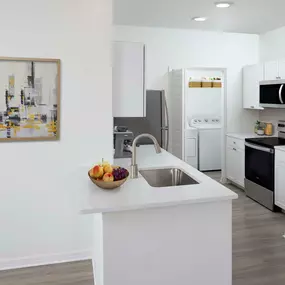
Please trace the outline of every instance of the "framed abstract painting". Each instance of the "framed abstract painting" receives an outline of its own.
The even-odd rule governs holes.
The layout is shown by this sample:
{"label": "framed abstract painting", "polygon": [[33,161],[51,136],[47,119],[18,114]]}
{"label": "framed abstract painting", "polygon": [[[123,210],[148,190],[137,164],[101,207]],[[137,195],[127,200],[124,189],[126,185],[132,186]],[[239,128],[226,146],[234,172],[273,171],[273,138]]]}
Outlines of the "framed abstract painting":
{"label": "framed abstract painting", "polygon": [[20,58],[8,58],[0,57],[0,141],[41,141],[58,140],[60,132],[60,59]]}

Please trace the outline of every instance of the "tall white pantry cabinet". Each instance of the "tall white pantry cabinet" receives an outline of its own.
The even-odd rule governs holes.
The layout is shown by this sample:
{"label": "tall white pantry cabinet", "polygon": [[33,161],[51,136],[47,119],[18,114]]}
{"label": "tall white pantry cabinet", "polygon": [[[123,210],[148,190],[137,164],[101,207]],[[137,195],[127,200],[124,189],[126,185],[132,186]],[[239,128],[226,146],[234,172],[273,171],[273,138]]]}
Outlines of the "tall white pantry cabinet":
{"label": "tall white pantry cabinet", "polygon": [[145,106],[146,94],[145,78],[146,68],[145,57],[146,59],[146,51],[144,43],[124,42],[113,42],[112,47],[112,71],[113,117],[144,117],[146,110]]}

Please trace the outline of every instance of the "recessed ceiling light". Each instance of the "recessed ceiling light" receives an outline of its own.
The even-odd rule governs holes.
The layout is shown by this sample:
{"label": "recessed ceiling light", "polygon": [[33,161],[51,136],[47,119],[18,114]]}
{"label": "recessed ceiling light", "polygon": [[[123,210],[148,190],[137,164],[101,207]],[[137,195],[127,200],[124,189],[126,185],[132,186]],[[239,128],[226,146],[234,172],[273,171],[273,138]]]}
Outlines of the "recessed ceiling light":
{"label": "recessed ceiling light", "polygon": [[191,19],[194,21],[201,22],[208,20],[207,19],[206,17],[195,17]]}
{"label": "recessed ceiling light", "polygon": [[215,4],[217,8],[229,8],[232,4],[233,3],[227,2],[216,2]]}

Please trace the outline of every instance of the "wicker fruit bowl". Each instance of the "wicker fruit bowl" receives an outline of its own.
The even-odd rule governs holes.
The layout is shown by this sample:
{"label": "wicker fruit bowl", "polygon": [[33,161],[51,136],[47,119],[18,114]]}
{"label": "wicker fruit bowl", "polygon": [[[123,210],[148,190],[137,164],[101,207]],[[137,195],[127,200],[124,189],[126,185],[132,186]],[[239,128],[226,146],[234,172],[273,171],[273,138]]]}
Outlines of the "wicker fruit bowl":
{"label": "wicker fruit bowl", "polygon": [[94,184],[103,189],[110,190],[115,189],[119,187],[125,183],[128,178],[129,174],[129,172],[125,169],[118,166],[113,166],[105,162],[101,163],[103,164],[96,165],[91,169],[88,171],[88,175],[90,179]]}

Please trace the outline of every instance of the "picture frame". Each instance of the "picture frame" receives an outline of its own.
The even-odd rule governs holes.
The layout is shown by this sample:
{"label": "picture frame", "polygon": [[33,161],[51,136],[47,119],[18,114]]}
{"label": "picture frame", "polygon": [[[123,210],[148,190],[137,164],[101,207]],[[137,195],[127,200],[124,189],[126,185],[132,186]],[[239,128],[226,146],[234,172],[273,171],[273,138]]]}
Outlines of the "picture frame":
{"label": "picture frame", "polygon": [[[43,58],[0,57],[0,142],[33,141],[54,141],[60,139],[61,79],[61,64],[60,59]],[[2,97],[1,94],[1,87],[2,89]]]}

